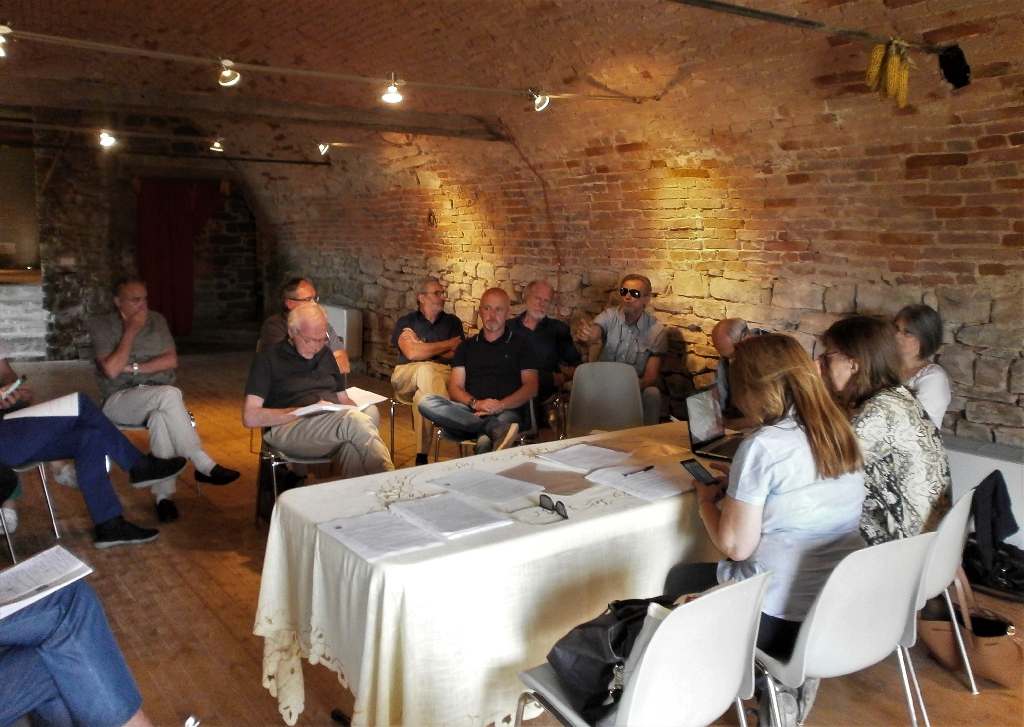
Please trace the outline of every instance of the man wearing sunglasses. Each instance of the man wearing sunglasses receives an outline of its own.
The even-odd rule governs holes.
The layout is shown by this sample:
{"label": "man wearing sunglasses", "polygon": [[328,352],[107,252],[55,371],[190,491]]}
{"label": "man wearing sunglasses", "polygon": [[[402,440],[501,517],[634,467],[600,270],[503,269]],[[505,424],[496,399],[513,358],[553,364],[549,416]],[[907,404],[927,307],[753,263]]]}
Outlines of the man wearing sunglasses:
{"label": "man wearing sunglasses", "polygon": [[306,416],[295,416],[295,410],[318,403],[354,405],[345,392],[345,379],[327,345],[328,327],[326,312],[317,303],[306,303],[293,309],[287,320],[288,338],[258,352],[253,362],[246,385],[242,416],[244,427],[267,429],[263,439],[271,446],[289,456],[299,458],[331,457],[339,463],[343,478],[394,470],[391,458],[371,415],[352,408],[336,411],[322,411]]}
{"label": "man wearing sunglasses", "polygon": [[642,397],[644,426],[659,423],[661,408],[661,395],[657,385],[660,369],[661,359],[667,351],[667,333],[665,327],[645,310],[652,297],[651,281],[643,275],[629,274],[622,279],[619,289],[620,307],[606,309],[591,322],[583,321],[577,330],[576,339],[588,345],[604,342],[598,361],[627,363],[635,368]]}
{"label": "man wearing sunglasses", "polygon": [[481,296],[479,312],[481,328],[478,334],[463,341],[455,351],[448,387],[449,398],[432,394],[425,397],[419,407],[421,414],[459,439],[476,439],[476,454],[500,450],[511,445],[526,414],[524,407],[538,393],[537,357],[530,342],[507,327],[506,322],[510,309],[509,295],[501,288],[490,288]]}
{"label": "man wearing sunglasses", "polygon": [[[288,279],[281,287],[280,292],[282,309],[267,318],[260,331],[259,348],[264,349],[288,338],[287,317],[292,310],[306,303],[319,303],[316,288],[306,279],[299,277]],[[342,374],[350,374],[350,362],[344,344],[344,340],[328,323],[328,346],[332,352]]]}

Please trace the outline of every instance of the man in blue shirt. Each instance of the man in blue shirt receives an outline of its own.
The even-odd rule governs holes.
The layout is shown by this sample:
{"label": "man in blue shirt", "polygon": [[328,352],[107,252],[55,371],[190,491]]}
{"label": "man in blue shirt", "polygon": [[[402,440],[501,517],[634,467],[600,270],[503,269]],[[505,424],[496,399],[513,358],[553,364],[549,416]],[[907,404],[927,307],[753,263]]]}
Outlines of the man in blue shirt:
{"label": "man in blue shirt", "polygon": [[431,394],[447,398],[447,385],[451,371],[451,363],[456,349],[464,338],[463,323],[457,316],[443,311],[446,299],[444,288],[436,277],[425,277],[418,283],[417,310],[398,318],[390,342],[399,349],[399,359],[391,379],[396,395],[413,403],[413,422],[417,445],[416,465],[426,464],[431,431],[424,424],[418,407],[424,397]]}

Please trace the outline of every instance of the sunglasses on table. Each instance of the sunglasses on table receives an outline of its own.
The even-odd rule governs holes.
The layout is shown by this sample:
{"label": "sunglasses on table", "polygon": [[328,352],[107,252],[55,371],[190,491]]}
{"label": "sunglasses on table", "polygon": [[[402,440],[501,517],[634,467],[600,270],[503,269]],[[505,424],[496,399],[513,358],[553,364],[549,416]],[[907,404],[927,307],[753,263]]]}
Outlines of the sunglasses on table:
{"label": "sunglasses on table", "polygon": [[619,288],[619,294],[621,297],[630,296],[635,299],[639,299],[644,295],[643,291],[635,289],[631,289],[623,287]]}
{"label": "sunglasses on table", "polygon": [[567,509],[563,501],[554,501],[550,496],[545,493],[540,495],[539,502],[539,506],[545,510],[554,512],[564,519],[568,519]]}

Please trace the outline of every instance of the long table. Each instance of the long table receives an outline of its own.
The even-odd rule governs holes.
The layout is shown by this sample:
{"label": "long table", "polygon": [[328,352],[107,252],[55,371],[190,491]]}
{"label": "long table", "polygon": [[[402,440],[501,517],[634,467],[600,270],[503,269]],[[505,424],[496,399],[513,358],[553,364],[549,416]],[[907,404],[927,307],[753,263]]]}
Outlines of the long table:
{"label": "long table", "polygon": [[[301,659],[328,666],[355,695],[354,725],[418,725],[474,727],[511,720],[521,688],[517,673],[542,662],[553,643],[575,625],[599,614],[611,600],[659,594],[669,567],[682,560],[713,560],[719,557],[700,522],[692,493],[648,502],[607,487],[591,485],[574,473],[552,472],[536,455],[582,441],[597,441],[633,454],[627,465],[689,452],[685,423],[674,423],[532,446],[292,490],[280,496],[270,527],[254,633],[264,638],[264,685],[277,697],[284,722],[293,726],[305,706]],[[512,525],[452,540],[439,547],[367,562],[338,541],[317,531],[317,523],[384,509],[391,503],[444,491],[428,481],[449,470],[466,467],[530,475],[567,506],[569,520],[539,525],[524,517]],[[537,500],[498,507],[515,517]]]}

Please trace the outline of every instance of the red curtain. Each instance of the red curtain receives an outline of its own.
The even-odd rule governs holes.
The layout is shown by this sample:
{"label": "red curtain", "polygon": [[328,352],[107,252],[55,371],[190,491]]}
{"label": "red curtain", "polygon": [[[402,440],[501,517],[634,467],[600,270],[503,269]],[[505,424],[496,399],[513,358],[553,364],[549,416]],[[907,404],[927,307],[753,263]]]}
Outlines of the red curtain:
{"label": "red curtain", "polygon": [[138,274],[147,284],[149,307],[166,317],[172,336],[183,336],[191,332],[193,316],[194,274],[193,240],[205,227],[210,218],[223,202],[219,181],[166,179],[140,179],[137,209]]}

